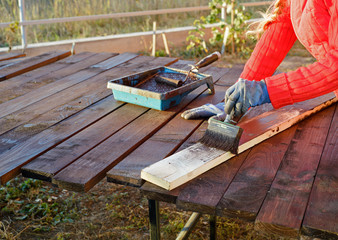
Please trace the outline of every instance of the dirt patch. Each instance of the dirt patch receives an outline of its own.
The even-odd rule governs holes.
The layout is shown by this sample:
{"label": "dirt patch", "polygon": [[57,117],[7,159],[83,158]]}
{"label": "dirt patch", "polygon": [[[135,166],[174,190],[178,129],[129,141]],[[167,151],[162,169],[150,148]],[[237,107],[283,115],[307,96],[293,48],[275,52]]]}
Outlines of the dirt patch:
{"label": "dirt patch", "polygon": [[[87,193],[76,193],[56,188],[45,182],[18,177],[5,186],[0,188],[1,206],[0,239],[23,239],[27,240],[44,239],[73,239],[77,240],[88,239],[111,239],[115,240],[126,239],[133,239],[142,240],[149,239],[148,202],[140,193],[138,189],[102,181]],[[253,224],[247,223],[237,220],[217,217],[217,236],[221,239],[279,239],[272,236],[263,236],[254,230]],[[175,238],[193,212],[179,211],[174,205],[160,202],[161,234],[162,239],[170,240]],[[209,222],[207,215],[203,215],[194,229],[189,239],[209,239]]]}

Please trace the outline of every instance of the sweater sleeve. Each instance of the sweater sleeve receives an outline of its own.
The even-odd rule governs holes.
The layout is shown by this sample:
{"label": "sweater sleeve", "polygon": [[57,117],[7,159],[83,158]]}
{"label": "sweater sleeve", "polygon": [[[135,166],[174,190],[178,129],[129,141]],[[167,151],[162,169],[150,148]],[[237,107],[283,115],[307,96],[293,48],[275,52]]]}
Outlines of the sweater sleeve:
{"label": "sweater sleeve", "polygon": [[329,49],[324,57],[316,62],[306,67],[297,68],[297,70],[268,77],[265,79],[270,99],[274,108],[278,108],[298,102],[304,101],[313,98],[329,93],[334,91],[337,97],[338,89],[338,17],[337,6],[335,6],[330,19],[328,31],[328,41]]}
{"label": "sweater sleeve", "polygon": [[290,17],[290,9],[288,5],[284,9],[282,14],[277,18],[275,22],[271,23],[268,28],[264,33],[256,45],[254,50],[250,58],[246,63],[243,71],[240,77],[244,79],[251,80],[260,80],[272,76],[275,71],[287,54],[292,47],[295,42],[297,38],[293,29]]}

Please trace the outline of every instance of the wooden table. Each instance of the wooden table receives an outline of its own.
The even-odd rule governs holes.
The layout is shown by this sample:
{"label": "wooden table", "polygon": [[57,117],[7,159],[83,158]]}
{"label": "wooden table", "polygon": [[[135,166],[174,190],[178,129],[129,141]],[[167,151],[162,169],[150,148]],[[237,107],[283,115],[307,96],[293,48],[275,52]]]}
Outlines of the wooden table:
{"label": "wooden table", "polygon": [[[179,209],[194,211],[212,216],[233,217],[255,222],[256,228],[266,232],[298,238],[300,234],[312,236],[338,238],[338,157],[337,130],[338,116],[337,103],[279,134],[209,171],[180,187],[171,191],[167,191],[144,181],[140,178],[140,173],[143,168],[195,143],[205,131],[207,124],[202,120],[185,120],[180,117],[180,112],[207,103],[217,103],[223,100],[225,90],[237,80],[243,66],[235,66],[231,69],[210,67],[202,71],[214,77],[216,94],[210,96],[205,85],[194,90],[178,105],[165,112],[116,101],[107,85],[108,80],[164,65],[187,70],[191,62],[165,57],[156,58],[129,53],[122,54],[85,52],[69,56],[69,52],[58,52],[21,60],[5,60],[0,69],[1,80],[0,85],[0,179],[2,184],[21,173],[25,176],[49,181],[62,188],[77,191],[88,191],[97,183],[107,177],[108,181],[142,188],[140,189],[149,199],[153,238],[159,237],[158,201],[174,202]],[[211,223],[215,223],[215,217],[211,217]]]}

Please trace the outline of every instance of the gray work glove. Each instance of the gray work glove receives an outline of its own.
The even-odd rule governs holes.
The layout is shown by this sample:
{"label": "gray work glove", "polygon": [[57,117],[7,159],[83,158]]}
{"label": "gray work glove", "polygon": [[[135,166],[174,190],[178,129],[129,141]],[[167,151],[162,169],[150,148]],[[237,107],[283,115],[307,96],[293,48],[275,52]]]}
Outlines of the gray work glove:
{"label": "gray work glove", "polygon": [[240,78],[237,82],[228,89],[225,94],[225,103],[224,112],[230,115],[232,119],[239,119],[242,115],[246,113],[250,107],[257,106],[266,103],[270,103],[270,100],[266,85],[264,80],[258,81],[251,81]]}
{"label": "gray work glove", "polygon": [[222,102],[215,105],[209,103],[201,106],[199,107],[184,111],[181,115],[182,118],[188,119],[207,118],[211,117],[211,116],[224,114],[224,102]]}

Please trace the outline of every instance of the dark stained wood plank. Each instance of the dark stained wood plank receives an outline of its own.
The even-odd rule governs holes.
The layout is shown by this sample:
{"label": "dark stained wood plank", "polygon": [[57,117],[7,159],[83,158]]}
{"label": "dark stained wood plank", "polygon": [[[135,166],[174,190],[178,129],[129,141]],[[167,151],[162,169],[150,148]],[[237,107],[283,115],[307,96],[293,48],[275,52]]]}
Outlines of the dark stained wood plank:
{"label": "dark stained wood plank", "polygon": [[8,60],[0,61],[0,69],[6,68],[19,62],[23,60],[24,59],[15,58],[17,59],[12,59]]}
{"label": "dark stained wood plank", "polygon": [[[145,108],[136,108],[132,104],[119,109],[109,115],[104,119],[95,124],[89,129],[84,130],[79,134],[61,144],[24,167],[23,174],[27,176],[33,174],[35,178],[49,178],[54,175],[77,158],[85,153],[123,126],[145,111]],[[106,72],[99,80],[98,78],[93,81],[94,86],[90,87],[96,93],[102,89],[110,94],[111,90],[106,88],[106,81],[109,73],[109,78],[112,78],[120,76],[129,72],[133,69],[138,69],[138,66],[142,66],[145,61],[153,65],[161,63],[170,63],[172,60],[167,58],[165,62],[161,59],[156,59],[149,57],[140,57],[129,62],[128,67],[121,70],[121,67],[115,71]],[[74,92],[79,92],[82,88],[81,88]],[[72,155],[66,155],[71,151]],[[112,126],[112,121],[115,124]],[[103,131],[101,134],[98,132]],[[104,129],[105,126],[108,129]]]}
{"label": "dark stained wood plank", "polygon": [[257,230],[282,236],[289,237],[298,237],[300,232],[301,225],[318,165],[322,153],[334,111],[335,106],[332,106],[327,109],[320,112],[300,123],[284,158],[260,210],[255,221],[255,226]]}
{"label": "dark stained wood plank", "polygon": [[126,62],[126,66],[122,65],[117,69],[106,71],[80,84],[75,85],[49,97],[44,99],[37,103],[29,106],[12,115],[10,115],[3,119],[0,119],[0,132],[9,131],[1,135],[0,148],[0,152],[7,151],[14,146],[15,146],[25,141],[31,136],[64,119],[111,94],[111,90],[107,88],[107,80],[123,76],[131,72],[144,68],[151,68],[152,64],[167,63],[173,60],[169,59],[165,60],[143,56]]}
{"label": "dark stained wood plank", "polygon": [[284,155],[286,152],[296,130],[296,126],[295,126],[271,138],[252,148],[247,158],[237,173],[235,177],[219,202],[217,206],[217,215],[222,216],[242,219],[248,221],[254,221],[267,193],[279,167]]}
{"label": "dark stained wood plank", "polygon": [[317,172],[305,215],[302,226],[302,233],[309,236],[324,239],[338,239],[338,160],[338,105],[336,104],[335,114],[332,120],[328,136]]}
{"label": "dark stained wood plank", "polygon": [[[134,53],[124,53],[114,58],[110,58],[105,61],[103,61],[99,63],[92,66],[94,68],[99,68],[107,70],[117,66],[123,63],[135,58],[137,55]],[[169,59],[166,59],[166,62],[172,62],[167,60]],[[176,59],[173,60],[176,61]]]}
{"label": "dark stained wood plank", "polygon": [[27,55],[23,53],[6,53],[4,54],[0,54],[0,61],[2,61],[18,58],[24,57]]}
{"label": "dark stained wood plank", "polygon": [[[108,181],[129,184],[140,187],[143,182],[140,176],[140,173],[143,168],[163,158],[172,154],[201,123],[203,120],[192,120],[188,121],[180,117],[180,113],[164,127],[149,139],[121,162],[107,173]],[[216,86],[216,95],[210,95],[207,91],[191,103],[184,111],[191,108],[198,107],[204,104],[212,102],[212,103],[216,104],[223,100],[224,96],[224,87],[220,86]],[[213,73],[213,80],[216,81],[223,75],[228,73],[228,69],[212,68],[204,73],[209,74]],[[175,68],[175,64],[171,66]]]}
{"label": "dark stained wood plank", "polygon": [[[20,171],[21,166],[31,161],[51,148],[62,142],[99,119],[125,103],[119,102],[117,104],[112,95],[110,90],[106,88],[108,79],[112,76],[117,77],[122,77],[127,72],[137,71],[140,69],[149,69],[152,65],[151,61],[156,61],[156,64],[172,62],[174,59],[159,59],[159,61],[151,57],[142,57],[140,62],[133,64],[126,63],[126,66],[119,66],[119,70],[114,68],[109,71],[106,71],[98,78],[105,82],[102,86],[102,88],[106,94],[103,100],[97,103],[90,102],[86,111],[81,111],[71,117],[64,120],[50,128],[20,141],[16,140],[23,134],[19,133],[14,138],[14,143],[9,139],[2,139],[1,144],[6,143],[12,144],[11,148],[1,154],[0,155],[0,170],[1,184],[16,176]],[[91,91],[96,91],[100,87],[93,86]],[[96,83],[97,78],[92,78],[92,83]],[[59,101],[68,95],[73,93],[71,92],[69,94],[60,97]],[[100,105],[102,103],[102,107],[95,108],[94,106]],[[81,115],[84,119],[78,118]],[[99,70],[96,67],[94,71]],[[74,127],[70,127],[73,123]],[[43,141],[38,139],[46,139]],[[67,90],[60,92],[63,93]],[[109,111],[107,113],[107,107]],[[141,67],[138,69],[137,66]]]}
{"label": "dark stained wood plank", "polygon": [[51,181],[51,178],[64,168],[89,151],[122,128],[148,110],[147,108],[140,107],[130,104],[126,104],[126,105],[109,114],[89,127],[62,143],[36,159],[22,167],[22,172],[23,176],[28,177]]}
{"label": "dark stained wood plank", "polygon": [[[2,103],[23,95],[33,90],[58,80],[79,70],[91,65],[87,64],[87,60],[85,59],[95,55],[95,53],[82,52],[84,53],[77,54],[48,65],[39,68],[12,78],[9,80],[0,82],[0,103]],[[79,63],[79,59],[81,62]]]}
{"label": "dark stained wood plank", "polygon": [[124,104],[115,102],[112,95],[91,106],[86,111],[82,111],[70,118],[66,119],[58,124],[43,131],[35,135],[22,143],[15,146],[9,151],[4,152],[0,154],[0,174],[1,184],[3,184],[19,174],[21,166],[29,162],[62,142],[77,133],[111,112],[116,108]]}
{"label": "dark stained wood plank", "polygon": [[53,178],[52,182],[62,188],[80,192],[83,191],[87,191],[103,178],[105,177],[106,172],[110,169],[146,140],[150,136],[163,126],[164,126],[173,114],[170,112],[162,112],[155,110],[150,110],[109,138],[101,144],[64,169]]}
{"label": "dark stained wood plank", "polygon": [[42,54],[41,55],[29,58],[26,58],[23,60],[7,67],[0,69],[0,81],[2,81],[13,77],[32,70],[59,60],[71,55],[71,51],[56,51],[58,52],[53,52]]}
{"label": "dark stained wood plank", "polygon": [[178,196],[180,192],[188,183],[182,185],[177,188],[170,191],[164,189],[158,186],[148,182],[145,182],[141,187],[140,189],[143,196],[147,197],[149,199],[175,204]]}
{"label": "dark stained wood plank", "polygon": [[45,98],[71,86],[77,84],[90,78],[98,74],[103,71],[101,71],[88,68],[94,64],[104,60],[115,55],[110,53],[102,53],[96,55],[85,62],[79,69],[75,69],[75,73],[70,66],[70,75],[67,75],[56,81],[46,85],[42,86],[23,95],[3,103],[0,106],[0,118],[24,108],[36,102],[38,102]]}
{"label": "dark stained wood plank", "polygon": [[[80,71],[83,81],[56,93],[46,97],[45,98],[0,119],[0,135],[14,128],[14,132],[20,132],[23,130],[28,130],[27,126],[31,126],[30,129],[36,128],[34,129],[42,131],[41,127],[44,126],[45,128],[63,119],[97,101],[111,94],[111,90],[107,89],[106,85],[108,76],[111,76],[111,72],[104,73],[106,70],[88,68]],[[67,80],[70,78],[75,79],[74,81],[80,81],[76,77],[80,77],[79,73],[76,73],[64,79]],[[18,138],[7,134],[7,136],[1,136],[7,138],[14,138],[18,141]],[[123,70],[116,70],[115,74],[123,74]],[[31,101],[34,101],[34,95],[30,93]],[[54,91],[49,89],[47,84],[43,89],[47,88],[49,92]],[[4,145],[0,143],[0,149],[4,150]],[[55,87],[53,88],[55,92],[59,85]],[[68,84],[66,80],[64,84]],[[22,133],[19,137],[23,137]],[[41,126],[37,129],[36,126]],[[45,93],[41,93],[40,96],[44,94]],[[89,72],[93,72],[90,75]],[[93,76],[90,79],[89,76]],[[17,126],[23,126],[20,128]]]}

